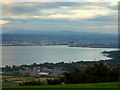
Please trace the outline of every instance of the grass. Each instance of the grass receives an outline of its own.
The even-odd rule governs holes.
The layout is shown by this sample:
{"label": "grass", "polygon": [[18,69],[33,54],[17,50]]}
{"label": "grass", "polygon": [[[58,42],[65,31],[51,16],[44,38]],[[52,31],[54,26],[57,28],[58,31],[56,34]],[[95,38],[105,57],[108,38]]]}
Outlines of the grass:
{"label": "grass", "polygon": [[13,87],[18,86],[18,84],[13,82],[2,82],[2,87]]}
{"label": "grass", "polygon": [[19,86],[11,87],[7,88],[9,87],[4,87],[3,90],[5,89],[6,90],[12,88],[18,88],[16,89],[21,88],[27,88],[25,89],[30,88],[37,88],[35,89],[40,88],[119,88],[120,86],[120,82],[113,82],[109,83],[97,83],[83,84],[73,84],[59,85],[50,85],[36,86]]}

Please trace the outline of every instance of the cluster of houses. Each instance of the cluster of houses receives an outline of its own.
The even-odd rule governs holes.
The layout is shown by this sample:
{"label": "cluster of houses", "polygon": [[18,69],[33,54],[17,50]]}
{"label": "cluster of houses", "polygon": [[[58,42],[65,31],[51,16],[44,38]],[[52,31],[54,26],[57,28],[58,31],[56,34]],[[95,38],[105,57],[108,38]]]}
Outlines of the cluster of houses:
{"label": "cluster of houses", "polygon": [[22,76],[23,75],[27,76],[25,75],[33,77],[48,76],[58,76],[62,74],[64,72],[65,72],[63,68],[61,67],[54,67],[53,69],[49,69],[45,67],[35,67],[31,69],[29,68],[25,68],[24,70],[20,69],[19,72]]}

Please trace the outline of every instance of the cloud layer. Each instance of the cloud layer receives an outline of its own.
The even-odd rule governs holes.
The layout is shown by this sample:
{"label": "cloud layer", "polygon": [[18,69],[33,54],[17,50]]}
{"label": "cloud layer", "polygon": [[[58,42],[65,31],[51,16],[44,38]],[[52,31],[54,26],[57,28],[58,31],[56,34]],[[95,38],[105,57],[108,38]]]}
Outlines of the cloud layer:
{"label": "cloud layer", "polygon": [[22,30],[26,29],[31,30],[44,30],[48,31],[61,30],[65,30],[85,32],[92,32],[111,33],[117,33],[117,16],[118,10],[117,3],[110,3],[90,2],[92,3],[84,2],[77,3],[73,2],[64,2],[58,3],[53,2],[33,3],[34,2],[30,3],[12,3],[4,2],[3,5],[3,11],[2,9],[3,15],[1,24],[5,24],[3,26],[4,31],[6,32],[12,30]]}

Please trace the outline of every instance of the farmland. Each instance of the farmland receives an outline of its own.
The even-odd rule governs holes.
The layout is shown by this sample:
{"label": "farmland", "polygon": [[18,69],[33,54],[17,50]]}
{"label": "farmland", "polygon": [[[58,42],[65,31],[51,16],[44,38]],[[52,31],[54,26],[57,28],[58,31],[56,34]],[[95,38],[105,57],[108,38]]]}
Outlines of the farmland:
{"label": "farmland", "polygon": [[38,80],[38,79],[44,82],[46,82],[46,79],[51,79],[53,78],[48,78],[40,77],[42,78],[29,77],[15,76],[2,76],[2,86],[5,87],[13,87],[18,86],[20,82],[32,80]]}

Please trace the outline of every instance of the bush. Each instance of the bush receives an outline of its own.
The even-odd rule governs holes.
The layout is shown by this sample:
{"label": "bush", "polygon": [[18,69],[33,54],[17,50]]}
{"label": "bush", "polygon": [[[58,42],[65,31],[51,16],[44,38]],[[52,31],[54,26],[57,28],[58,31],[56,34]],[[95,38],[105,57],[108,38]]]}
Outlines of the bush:
{"label": "bush", "polygon": [[47,79],[48,85],[55,85],[62,84],[62,79],[60,78],[58,79]]}
{"label": "bush", "polygon": [[30,81],[25,81],[21,83],[19,83],[19,86],[32,86],[30,85],[35,86],[44,85],[44,83],[39,80],[32,80]]}

